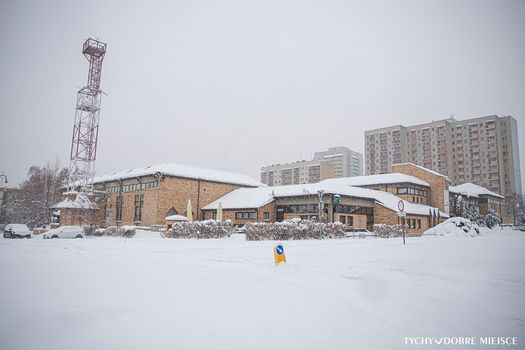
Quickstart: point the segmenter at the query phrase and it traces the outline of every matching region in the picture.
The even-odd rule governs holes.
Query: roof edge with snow
[[[220,183],[252,187],[266,187],[266,185],[255,180],[247,175],[212,169],[175,163],[164,163],[131,169],[98,176],[93,179],[94,184],[137,178],[137,177],[152,176],[158,174],[166,176],[192,179]]]

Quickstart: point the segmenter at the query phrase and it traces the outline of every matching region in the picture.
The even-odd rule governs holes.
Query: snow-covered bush
[[[345,229],[345,225],[341,223],[321,223],[309,220],[291,220],[289,221],[270,223],[249,223],[245,225],[246,233],[246,240],[252,241],[263,240],[291,240],[314,239],[337,239],[346,237]]]
[[[174,222],[171,228],[164,236],[168,238],[192,238],[209,239],[229,237],[233,230],[233,224],[231,220],[229,220],[222,222],[210,219],[210,220],[191,222],[193,223],[183,222]]]
[[[483,218],[483,224],[490,229],[500,224],[501,223],[500,219],[497,215],[495,211],[492,208]]]
[[[470,220],[466,218],[458,217],[453,217],[434,227],[424,232],[423,235],[445,236],[449,235],[464,236],[468,236],[472,237],[476,236],[480,233],[480,229],[478,225],[474,223]]]
[[[114,226],[111,226],[106,228],[99,228],[95,229],[92,227],[87,230],[84,227],[84,231],[87,236],[98,236],[96,237],[107,236],[125,237],[129,238],[134,237],[136,230],[136,226],[122,226],[118,227]]]
[[[403,230],[405,230],[405,235],[408,231],[408,226],[406,225],[397,224],[393,225],[381,224],[374,224],[373,227],[373,231],[377,237],[386,238],[390,238],[399,237],[403,235]]]

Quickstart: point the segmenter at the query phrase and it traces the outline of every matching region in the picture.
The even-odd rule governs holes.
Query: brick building
[[[323,222],[341,222],[355,228],[367,228],[371,230],[374,223],[398,224],[397,203],[403,199],[407,216],[401,220],[409,226],[408,234],[419,235],[449,215],[438,208],[425,204],[431,202],[432,185],[413,176],[400,173],[384,175],[328,179],[315,184],[294,185],[262,188],[244,188],[235,190],[216,200],[203,208],[203,218],[213,219],[220,204],[223,209],[223,219],[230,219],[236,224],[244,224],[250,222],[276,222],[294,218],[311,219],[318,219],[319,198],[318,192],[323,190]]]
[[[450,197],[450,204],[451,210],[459,206],[463,205],[464,201],[468,202],[475,207],[478,208],[480,214],[483,215],[487,214],[490,210],[494,211],[499,217],[502,217],[503,211],[503,198],[502,196],[487,189],[481,186],[470,183],[466,183],[461,185],[449,187]]]
[[[122,171],[97,177],[93,180],[96,196],[100,198],[96,201],[97,207],[97,219],[94,223],[105,226],[116,225],[133,225],[142,226],[163,225],[167,216],[180,214],[187,215],[187,202],[191,199],[193,220],[201,220],[201,209],[207,204],[233,190],[243,187],[255,187],[264,185],[245,175],[172,163],[167,163]],[[60,210],[60,222],[73,215],[69,213],[73,208],[56,208]]]

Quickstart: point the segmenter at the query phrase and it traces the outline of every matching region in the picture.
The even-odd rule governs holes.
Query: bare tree
[[[66,183],[68,174],[68,168],[61,168],[58,159],[52,164],[48,162],[45,167],[35,166],[31,166],[28,171],[27,178],[20,186],[19,190],[8,195],[5,207],[5,222],[10,222],[27,224],[30,228],[50,223],[50,215],[49,208],[61,200],[61,190]]]

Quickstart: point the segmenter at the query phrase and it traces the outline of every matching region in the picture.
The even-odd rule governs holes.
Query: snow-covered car
[[[9,224],[5,226],[3,234],[4,238],[31,238],[31,232],[26,225],[22,224]]]
[[[43,234],[43,238],[45,239],[62,238],[84,238],[84,232],[81,226],[62,226],[61,227],[54,229],[50,230]]]
[[[373,232],[371,232],[364,228],[351,228],[346,230],[346,236],[352,238],[364,238],[367,236],[375,236]]]
[[[244,225],[239,225],[234,228],[234,233],[238,234],[242,234],[246,233],[246,229],[245,229]]]

